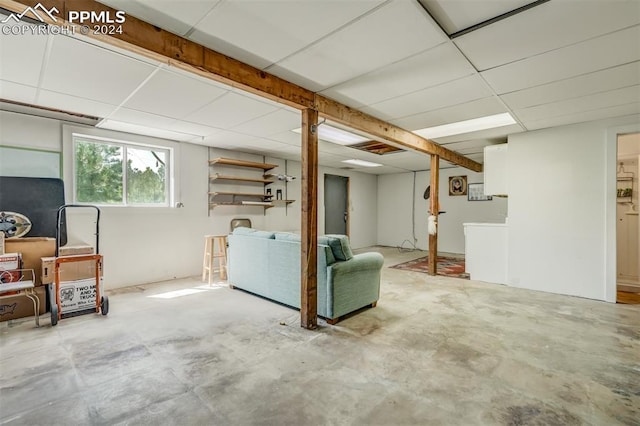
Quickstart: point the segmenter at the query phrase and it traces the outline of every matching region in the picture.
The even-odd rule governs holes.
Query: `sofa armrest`
[[[379,297],[381,270],[384,260],[383,255],[372,252],[355,255],[352,259],[331,264],[327,269],[327,305],[328,317],[332,319],[342,316],[376,302]]]
[[[347,261],[339,261],[331,265],[331,267],[335,274],[339,275],[362,271],[376,270],[380,271],[383,265],[384,258],[380,253],[372,252],[365,253],[357,254],[354,257]]]

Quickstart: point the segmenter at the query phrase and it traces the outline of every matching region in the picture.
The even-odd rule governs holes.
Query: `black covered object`
[[[60,206],[65,205],[64,186],[62,179],[46,178],[16,177],[0,176],[0,211],[10,211],[20,213],[30,219],[32,227],[26,237],[56,237],[56,228],[57,212]],[[65,245],[67,240],[66,231],[66,218],[63,211],[60,230],[61,245]]]

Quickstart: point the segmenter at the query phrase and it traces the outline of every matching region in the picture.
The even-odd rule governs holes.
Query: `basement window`
[[[73,133],[72,137],[73,145],[73,154],[74,202],[81,203],[114,206],[141,206],[170,207],[171,148],[154,146],[78,134]]]

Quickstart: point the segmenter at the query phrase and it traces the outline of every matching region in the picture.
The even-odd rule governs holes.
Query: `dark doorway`
[[[349,218],[348,207],[349,185],[349,178],[341,176],[325,174],[324,181],[325,228],[325,234],[341,234],[348,235],[348,224]]]

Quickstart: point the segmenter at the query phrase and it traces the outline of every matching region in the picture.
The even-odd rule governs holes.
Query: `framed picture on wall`
[[[467,195],[467,176],[453,176],[449,178],[449,196],[460,196]]]
[[[487,201],[492,200],[492,196],[488,195],[485,195],[484,190],[484,183],[472,183],[468,185],[468,201]]]

